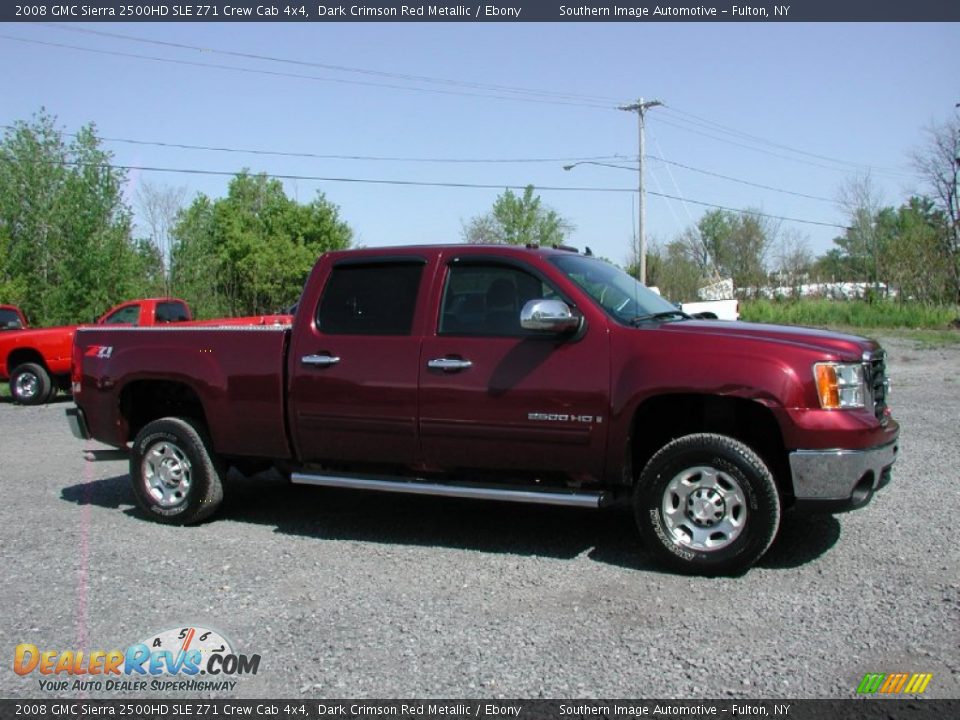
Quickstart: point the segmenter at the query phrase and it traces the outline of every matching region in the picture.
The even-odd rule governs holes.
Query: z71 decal
[[[112,354],[113,348],[112,346],[107,346],[91,345],[84,351],[84,357],[110,358]]]

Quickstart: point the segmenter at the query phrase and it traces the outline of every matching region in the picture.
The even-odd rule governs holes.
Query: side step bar
[[[608,493],[593,491],[569,491],[525,490],[485,486],[471,486],[431,483],[423,480],[387,479],[382,477],[341,474],[336,475],[296,473],[291,474],[292,483],[330,487],[450,497],[591,508],[599,508],[611,498]]]

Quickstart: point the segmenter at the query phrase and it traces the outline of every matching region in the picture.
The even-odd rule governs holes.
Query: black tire
[[[9,377],[9,387],[11,396],[14,401],[23,405],[38,405],[47,402],[52,386],[52,381],[48,372],[43,366],[33,363],[24,363],[15,367]]]
[[[635,518],[644,542],[665,565],[685,573],[711,576],[742,573],[755,563],[771,545],[779,527],[781,512],[779,494],[773,476],[761,458],[745,444],[727,436],[715,434],[693,434],[673,440],[654,455],[640,474],[634,493]]]
[[[61,375],[51,377],[50,389],[45,400],[46,403],[53,402],[57,397],[60,391],[68,388],[67,382],[69,382]]]
[[[130,452],[130,476],[138,504],[152,519],[165,524],[185,525],[197,523],[215,513],[223,498],[221,465],[210,451],[210,445],[202,426],[191,419],[168,417],[149,422],[137,435]]]

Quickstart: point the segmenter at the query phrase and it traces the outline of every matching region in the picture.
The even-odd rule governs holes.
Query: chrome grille
[[[886,352],[879,350],[873,353],[864,353],[864,372],[866,383],[873,401],[874,414],[879,420],[884,421],[886,417],[888,388],[889,384],[886,373]]]

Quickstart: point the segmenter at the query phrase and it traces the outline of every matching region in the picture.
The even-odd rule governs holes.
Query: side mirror
[[[564,301],[549,299],[535,299],[527,302],[522,309],[520,315],[520,323],[522,328],[528,330],[543,331],[559,333],[576,330],[580,325],[580,318],[573,315],[569,306]]]

